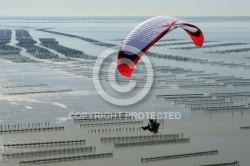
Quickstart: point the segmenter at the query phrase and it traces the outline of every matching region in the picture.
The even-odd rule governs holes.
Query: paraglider
[[[164,125],[164,123],[163,125],[164,121],[157,121],[157,119],[153,120],[154,119],[149,119],[148,125],[143,127],[144,126],[140,127],[144,130],[147,130],[155,134],[160,133],[158,132],[162,132]],[[162,131],[159,131],[160,130]]]
[[[195,45],[201,47],[204,41],[204,37],[202,31],[196,26],[181,20],[177,18],[166,16],[158,16],[147,20],[143,22],[133,29],[126,38],[122,44],[118,54],[117,62],[117,66],[119,73],[123,76],[127,77],[131,77],[136,66],[136,65],[142,56],[159,40],[165,35],[175,29],[180,27],[189,35]]]

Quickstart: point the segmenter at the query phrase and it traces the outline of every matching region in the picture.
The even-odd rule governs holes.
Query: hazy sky
[[[250,0],[0,0],[0,16],[145,16],[165,15],[178,16],[250,16]]]

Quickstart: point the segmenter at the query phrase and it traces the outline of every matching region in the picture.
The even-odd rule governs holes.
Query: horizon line
[[[77,16],[57,16],[59,15],[52,16],[54,15],[47,16],[43,15],[45,16],[0,16],[1,17],[154,17],[153,15],[151,16],[142,15],[128,16],[124,16],[126,15],[122,16],[109,15],[105,16],[103,15],[98,16],[100,15],[85,15],[79,16],[81,15]],[[250,17],[250,15],[245,15],[229,16],[222,15],[212,16],[207,15],[201,16],[195,16],[189,15],[191,16],[174,16],[177,17]]]

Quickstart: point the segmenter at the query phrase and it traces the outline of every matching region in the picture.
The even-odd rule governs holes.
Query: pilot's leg
[[[141,128],[144,130],[148,130],[149,128],[149,126],[145,126],[145,127],[142,126]]]

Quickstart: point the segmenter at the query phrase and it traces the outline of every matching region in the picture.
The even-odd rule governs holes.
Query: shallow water
[[[240,130],[240,126],[250,126],[250,120],[249,112],[229,112],[207,113],[203,111],[193,111],[183,105],[174,105],[174,103],[156,99],[156,95],[165,94],[202,93],[207,94],[217,92],[249,92],[250,87],[198,88],[182,89],[172,83],[169,89],[151,90],[147,97],[135,105],[124,107],[115,106],[104,101],[97,93],[93,85],[92,80],[66,72],[61,68],[54,68],[54,62],[47,61],[43,64],[19,64],[0,59],[0,87],[11,85],[38,84],[49,84],[44,87],[0,89],[0,126],[8,125],[14,129],[14,125],[36,125],[40,122],[43,128],[47,122],[51,126],[65,126],[64,131],[54,131],[4,134],[0,134],[0,153],[8,153],[33,150],[62,148],[63,147],[23,148],[9,148],[3,147],[4,144],[15,143],[86,139],[86,145],[96,146],[96,153],[113,152],[113,158],[83,160],[46,164],[47,165],[110,165],[168,165],[196,165],[240,161],[240,165],[247,166],[250,161],[247,155],[250,151],[250,130]],[[83,112],[127,112],[132,111],[137,112],[160,111],[179,112],[183,115],[180,120],[165,120],[164,128],[161,134],[183,133],[185,137],[190,137],[190,143],[176,144],[165,144],[117,148],[111,143],[101,143],[99,138],[114,136],[146,135],[151,134],[136,129],[142,125],[127,125],[92,127],[82,127],[68,118],[68,113],[78,111]],[[26,20],[0,20],[0,29],[12,29],[13,31],[21,26],[34,27],[26,28],[37,42],[39,38],[54,38],[62,45],[83,51],[89,54],[97,56],[107,48],[97,46],[81,40],[37,31],[36,28],[51,28],[55,31],[87,37],[105,42],[119,44],[121,41],[111,41],[115,39],[123,39],[133,27],[143,20],[143,18],[127,19],[123,21],[107,18],[102,20],[94,18],[80,20],[45,20]],[[250,21],[238,22],[234,21],[222,22],[214,21],[205,22],[195,22],[204,32],[207,41],[217,41],[221,43],[240,42],[250,43]],[[205,54],[207,48],[194,50],[181,50],[169,49],[177,46],[155,47],[149,51],[204,59],[211,61],[222,61],[230,63],[245,63],[250,66],[250,59],[245,58],[250,52],[223,54]],[[221,76],[231,76],[249,78],[249,70],[242,67],[231,68],[224,66],[169,60],[150,58],[156,65],[164,65],[174,67],[180,67],[208,73],[217,73]],[[152,162],[142,164],[139,158],[196,152],[209,150],[219,150],[219,155],[198,157]],[[8,96],[9,92],[23,92],[31,90],[38,91],[70,88],[72,92],[45,94]],[[163,39],[183,39],[188,42],[188,37],[180,29],[168,35]],[[0,165],[12,166],[19,165],[19,161],[25,159],[0,159]],[[96,129],[110,129],[123,128],[123,131],[90,133],[91,128]],[[241,48],[250,47],[249,45],[239,46],[211,48],[213,50]],[[242,104],[249,106],[249,97],[245,100],[235,101],[235,105]],[[57,63],[72,67],[70,62]],[[30,157],[25,160],[50,157]],[[124,131],[129,127],[137,128],[131,131]],[[177,74],[177,78],[183,78],[185,74]],[[14,45],[17,41],[13,38],[10,44]],[[52,157],[67,156],[71,155],[53,155]],[[148,123],[144,119],[144,124]]]

